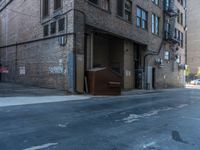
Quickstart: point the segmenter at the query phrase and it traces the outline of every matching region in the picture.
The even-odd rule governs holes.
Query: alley
[[[136,150],[178,150],[182,149],[187,150],[200,150],[200,116],[200,91],[193,89],[176,89],[174,90],[167,90],[157,93],[152,93],[140,95],[131,95],[115,97],[94,97],[86,100],[51,103],[29,105],[15,106],[0,107],[0,150],[35,150],[39,149],[58,150]]]

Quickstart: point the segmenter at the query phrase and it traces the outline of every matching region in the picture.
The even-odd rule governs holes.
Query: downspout
[[[0,9],[0,14],[12,1],[13,3],[13,0],[9,0],[11,1],[7,2],[5,6],[2,6],[4,7]]]

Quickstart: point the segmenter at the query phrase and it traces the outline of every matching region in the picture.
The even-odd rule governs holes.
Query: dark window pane
[[[117,0],[117,13],[118,15],[123,17],[123,8],[124,6],[123,7],[123,3],[124,5],[123,0]]]
[[[43,0],[43,17],[47,17],[49,14],[49,0]]]
[[[57,30],[62,31],[63,31],[65,27],[65,18],[63,18],[58,21],[58,25],[59,27],[58,26],[59,29]]]
[[[55,34],[56,32],[56,22],[52,22],[54,23],[51,23],[51,34]]]
[[[60,8],[61,8],[61,1],[63,0],[54,0],[54,10],[56,10]]]
[[[91,2],[95,4],[98,4],[98,0],[88,0]]]
[[[48,36],[49,34],[49,25],[45,25],[43,28],[43,32],[44,36]]]

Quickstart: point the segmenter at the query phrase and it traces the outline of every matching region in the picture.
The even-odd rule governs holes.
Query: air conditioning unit
[[[188,66],[189,65],[183,64],[179,64],[178,68],[181,70],[186,70]]]

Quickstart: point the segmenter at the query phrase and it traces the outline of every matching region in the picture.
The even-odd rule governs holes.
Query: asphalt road
[[[0,107],[0,150],[200,150],[200,90],[188,89],[177,89],[173,90],[170,90],[141,95],[132,95],[116,97],[99,97],[86,100],[51,103],[18,106]]]

